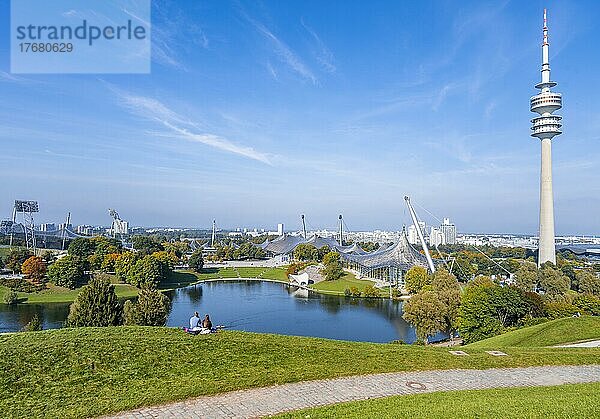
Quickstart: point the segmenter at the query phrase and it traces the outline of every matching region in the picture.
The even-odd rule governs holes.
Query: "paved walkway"
[[[600,340],[595,340],[593,341],[581,342],[579,343],[563,345],[559,345],[556,347],[576,347],[581,348],[585,347],[589,348],[594,347],[600,347]]]
[[[122,418],[249,418],[266,416],[288,411],[343,402],[398,395],[406,395],[427,392],[529,386],[545,386],[574,383],[600,382],[600,365],[588,366],[559,366],[474,370],[448,370],[378,374],[294,383],[276,386],[237,391],[211,396],[206,396],[160,406],[142,408],[115,416]]]

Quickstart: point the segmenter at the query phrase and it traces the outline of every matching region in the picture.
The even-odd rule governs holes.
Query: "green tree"
[[[41,320],[37,314],[34,314],[30,321],[23,327],[22,331],[26,332],[33,331],[41,331],[43,327],[42,321]]]
[[[293,253],[295,260],[306,261],[318,261],[318,251],[314,245],[307,243],[301,243],[294,249]]]
[[[3,301],[5,304],[10,305],[15,305],[19,303],[18,295],[16,291],[12,289],[9,289],[4,296]]]
[[[461,301],[461,292],[460,287],[455,276],[443,269],[439,269],[433,274],[431,284],[432,288],[443,308],[440,314],[443,325],[442,331],[452,337],[457,329],[458,325],[459,309]]]
[[[105,255],[100,267],[101,271],[105,273],[114,272],[115,272],[116,266],[116,262],[121,254],[115,253],[110,253],[106,255]]]
[[[48,268],[47,274],[48,280],[56,285],[72,289],[75,289],[85,281],[84,265],[85,265],[82,259],[71,255],[67,255],[59,259]]]
[[[502,328],[502,324],[498,319],[489,297],[489,289],[496,286],[492,285],[481,284],[477,285],[469,284],[462,295],[461,304],[459,311],[458,329],[461,336],[467,344],[473,342],[501,333]]]
[[[559,301],[564,299],[564,296],[570,288],[570,281],[568,277],[563,274],[561,270],[557,269],[551,264],[545,264],[538,270],[538,281],[540,286],[544,291],[544,297],[550,301]]]
[[[317,250],[317,260],[319,261],[323,261],[324,256],[331,252],[331,249],[328,247],[330,246],[323,246]]]
[[[157,287],[164,279],[164,271],[160,261],[151,255],[148,255],[136,261],[134,268],[134,274],[130,283],[130,284],[139,288],[146,287]]]
[[[405,303],[403,317],[406,321],[415,327],[416,331],[417,337],[423,340],[427,345],[429,338],[445,328],[443,320],[444,305],[440,302],[436,293],[431,291],[424,291],[413,296]]]
[[[158,240],[150,236],[145,236],[137,235],[132,237],[133,248],[143,256],[151,254],[155,252],[164,250],[163,246]]]
[[[31,252],[25,249],[13,249],[6,257],[5,264],[7,269],[9,269],[15,273],[20,273],[22,265],[29,257],[34,256]]]
[[[168,297],[156,289],[148,288],[142,288],[139,294],[136,302],[129,300],[125,302],[124,309],[124,325],[153,326],[165,326],[170,308],[170,301]]]
[[[520,265],[519,269],[515,273],[515,286],[521,290],[530,292],[535,290],[538,282],[538,276],[536,264],[525,262]]]
[[[202,249],[197,249],[192,253],[188,259],[188,267],[196,272],[200,272],[202,269],[204,265],[204,261],[203,256]]]
[[[173,253],[179,258],[182,258],[189,250],[189,243],[184,241],[176,241],[172,242],[168,242],[162,243],[165,251]]]
[[[336,280],[341,278],[344,274],[340,258],[340,254],[337,252],[330,252],[323,257],[323,263],[326,267],[321,271],[327,281],[331,281]]]
[[[115,292],[114,287],[103,273],[94,277],[81,291],[71,305],[65,327],[95,327],[116,326],[121,324],[123,311]]]
[[[135,267],[136,263],[140,258],[140,254],[133,252],[124,252],[116,259],[115,264],[115,272],[119,279],[125,282],[130,283],[134,282],[135,271]]]
[[[411,294],[415,294],[422,290],[423,287],[427,285],[431,285],[431,279],[426,268],[419,266],[412,266],[407,272],[405,276],[405,287],[407,291]]]
[[[577,281],[578,285],[578,291],[584,293],[595,295],[600,295],[600,279],[596,273],[586,270],[581,270],[576,272]]]
[[[80,237],[75,239],[69,244],[68,249],[68,254],[72,256],[76,256],[81,258],[86,259],[94,253],[95,249],[95,244],[91,239],[87,238]]]

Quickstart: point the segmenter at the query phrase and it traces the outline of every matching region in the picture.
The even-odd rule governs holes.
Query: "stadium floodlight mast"
[[[39,205],[37,201],[27,200],[15,200],[13,211],[13,223],[16,223],[18,214],[22,215],[23,222],[22,223],[24,231],[26,246],[27,250],[31,249],[35,254],[36,246],[36,241],[34,219],[33,213],[39,213]],[[11,231],[10,247],[12,245],[13,239],[13,235]]]

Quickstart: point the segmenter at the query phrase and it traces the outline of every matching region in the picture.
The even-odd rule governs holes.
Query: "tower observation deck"
[[[535,85],[535,89],[540,89],[540,93],[530,98],[530,111],[540,115],[532,119],[531,135],[541,140],[541,167],[540,190],[540,212],[539,245],[538,265],[548,261],[556,264],[555,248],[553,203],[551,141],[555,136],[562,133],[562,117],[552,113],[562,108],[562,94],[549,90],[558,84],[550,80],[549,51],[547,19],[547,12],[544,8],[544,16],[542,54],[541,82]]]

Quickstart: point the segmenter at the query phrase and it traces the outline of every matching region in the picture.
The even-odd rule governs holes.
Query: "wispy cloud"
[[[313,38],[317,45],[316,58],[326,72],[330,73],[334,73],[336,71],[336,67],[334,63],[334,58],[333,54],[327,47],[321,39],[314,30],[305,23],[303,19],[301,19],[301,24]]]
[[[295,72],[303,78],[310,81],[314,85],[318,84],[318,80],[312,71],[294,51],[283,41],[279,38],[270,30],[265,25],[249,16],[245,11],[240,11],[242,15],[270,44],[281,61],[288,66]]]
[[[206,145],[220,150],[255,160],[271,165],[269,155],[255,150],[251,147],[236,144],[220,136],[209,133],[205,133],[197,132],[201,130],[198,124],[178,114],[156,99],[147,97],[134,95],[114,88],[110,88],[118,95],[120,105],[134,114],[155,122],[167,128],[167,132],[148,132],[152,135],[159,137],[177,138]]]

